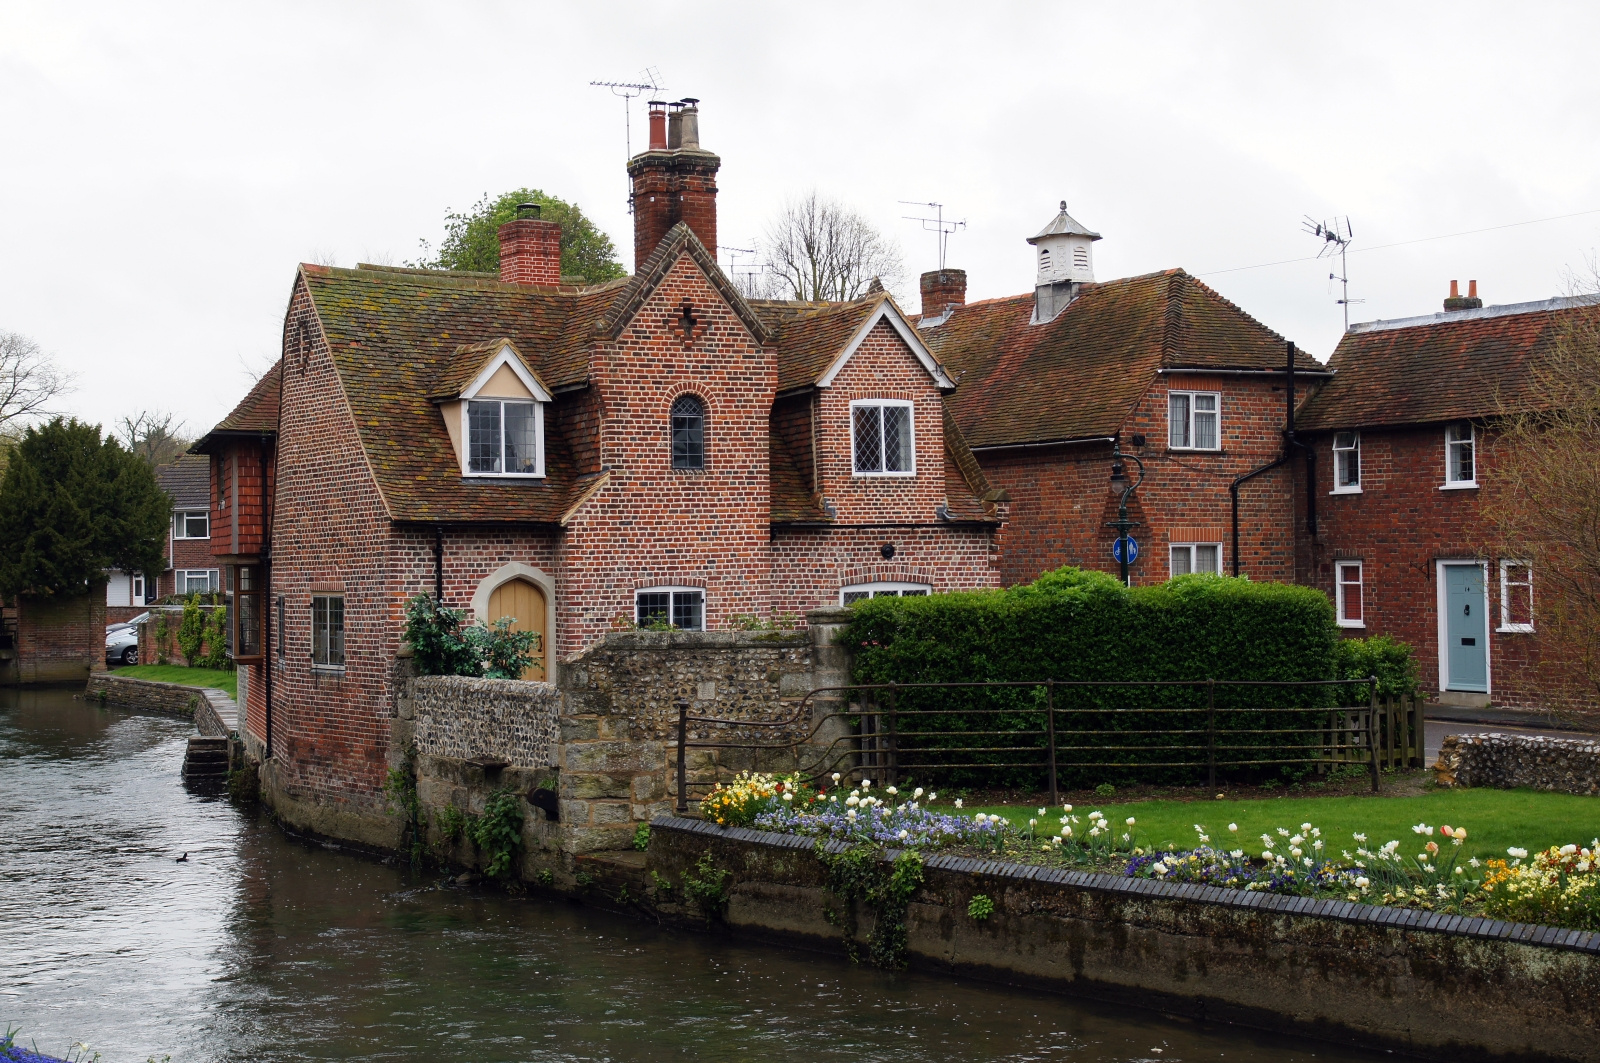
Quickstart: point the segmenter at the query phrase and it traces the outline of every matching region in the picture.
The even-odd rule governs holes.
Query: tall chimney
[[[560,284],[561,250],[560,246],[561,228],[558,223],[540,219],[540,205],[526,203],[517,205],[517,218],[498,227],[500,278],[505,283],[554,288]]]
[[[920,280],[921,304],[921,317],[925,319],[942,316],[950,310],[964,305],[967,282],[967,275],[963,269],[944,269],[922,273]]]
[[[1444,310],[1448,312],[1482,308],[1482,301],[1477,294],[1477,280],[1469,280],[1469,294],[1465,297],[1460,296],[1458,280],[1451,280],[1450,285],[1450,294],[1444,301]]]
[[[714,257],[717,249],[716,178],[721,159],[699,146],[698,100],[687,98],[675,104],[650,103],[650,148],[629,161],[628,170],[633,186],[632,206],[635,220],[634,267],[636,271],[652,253],[669,230],[680,221],[686,223]],[[658,127],[664,130],[664,136],[658,136]]]

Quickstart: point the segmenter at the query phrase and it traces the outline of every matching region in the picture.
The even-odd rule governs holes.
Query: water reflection
[[[0,699],[0,943],[0,1023],[20,1024],[43,1051],[86,1040],[111,1063],[171,1053],[175,1062],[313,1059],[511,1061],[750,1060],[923,1060],[1231,1061],[1358,1060],[1368,1056],[1229,1031],[1205,1030],[1147,1014],[978,984],[857,969],[834,959],[668,932],[561,901],[511,898],[414,881],[397,868],[285,839],[268,821],[242,816],[225,802],[185,793],[178,781],[186,724],[101,709],[60,692],[9,692]]]

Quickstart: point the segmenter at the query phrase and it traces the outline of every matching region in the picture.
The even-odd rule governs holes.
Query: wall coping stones
[[[688,651],[693,650],[723,650],[735,648],[788,647],[803,647],[811,645],[812,637],[807,630],[775,631],[627,631],[607,633],[596,646],[603,649]],[[582,656],[594,654],[592,649]]]
[[[1128,877],[1096,872],[1052,870],[1063,875],[1041,874],[1038,866],[996,861],[978,861],[949,854],[937,854],[926,861],[929,867],[1019,881],[1035,878],[1094,892],[1138,895],[1213,904],[1231,908],[1254,908],[1358,924],[1398,927],[1456,937],[1491,940],[1512,939],[1552,948],[1600,955],[1600,934],[1561,928],[1450,915],[1336,900],[1282,895]],[[663,815],[652,820],[651,829],[721,838],[775,848],[807,848],[815,843],[804,837],[740,828],[727,828],[705,821]],[[829,853],[843,852],[850,846],[833,839],[825,847]],[[893,860],[894,852],[885,852],[883,860]]]

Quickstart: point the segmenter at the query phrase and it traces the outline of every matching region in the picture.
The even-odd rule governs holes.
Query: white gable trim
[[[914,330],[888,299],[884,299],[876,310],[861,326],[817,382],[817,386],[824,388],[829,386],[877,323],[887,320],[940,388],[954,388],[955,384],[917,336]]]
[[[460,398],[469,399],[474,398],[502,366],[508,366],[537,402],[552,402],[552,395],[526,366],[510,343],[503,345],[499,353],[487,362],[482,370],[461,393]]]

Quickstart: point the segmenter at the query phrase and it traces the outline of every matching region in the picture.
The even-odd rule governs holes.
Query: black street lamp
[[[1120,449],[1120,437],[1113,437],[1113,447],[1110,489],[1113,495],[1118,498],[1118,520],[1106,523],[1117,530],[1118,534],[1113,551],[1119,562],[1121,579],[1125,586],[1130,586],[1130,552],[1136,548],[1127,533],[1141,522],[1129,520],[1128,501],[1133,492],[1141,485],[1145,477],[1145,469],[1141,460],[1135,454],[1124,454]],[[1139,476],[1137,481],[1130,483],[1126,475],[1125,459],[1130,459],[1138,466]]]

